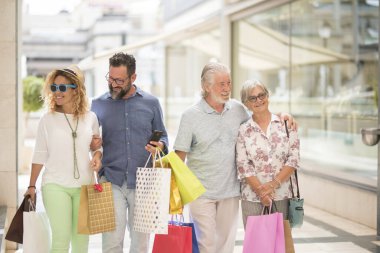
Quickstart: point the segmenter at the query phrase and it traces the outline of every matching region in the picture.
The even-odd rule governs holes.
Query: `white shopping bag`
[[[51,234],[49,221],[47,216],[45,212],[36,212],[34,204],[33,205],[33,209],[28,212],[23,212],[23,253],[49,253],[51,246]]]
[[[145,233],[166,234],[168,233],[168,222],[169,206],[170,192],[171,170],[167,168],[146,168],[146,164],[145,167],[137,169],[136,178],[135,204],[134,217],[134,225],[133,229],[136,231]]]

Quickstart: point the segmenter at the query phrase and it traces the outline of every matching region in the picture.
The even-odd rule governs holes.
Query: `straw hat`
[[[71,75],[78,79],[80,82],[84,83],[85,80],[84,75],[80,68],[76,65],[71,65],[67,67],[62,69],[58,69],[61,71]]]

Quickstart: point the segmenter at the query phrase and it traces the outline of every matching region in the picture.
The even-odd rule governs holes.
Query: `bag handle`
[[[297,197],[299,200],[300,196],[298,181],[298,177],[297,170],[294,171],[295,180],[297,188]],[[293,186],[291,177],[290,179],[290,183],[292,198],[295,198]],[[285,128],[288,139],[289,137],[289,131],[287,125],[287,120],[285,120]]]
[[[161,166],[161,168],[163,168],[162,159],[160,152],[162,152],[160,148],[156,147],[155,152],[155,156],[158,155]],[[152,157],[152,153],[149,152],[149,156],[144,166],[144,168],[146,168],[149,162]],[[152,165],[154,169],[155,167],[155,163],[152,159]]]
[[[174,214],[176,215],[171,215],[171,221],[170,219],[169,224],[174,225],[182,225],[184,222],[184,218],[183,214]]]
[[[264,206],[262,210],[261,215],[270,214],[276,212],[278,212],[278,210],[274,200],[271,200],[270,205],[268,206]]]
[[[31,198],[28,198],[29,206],[29,212],[34,211],[35,213],[36,209],[36,204],[34,202]]]

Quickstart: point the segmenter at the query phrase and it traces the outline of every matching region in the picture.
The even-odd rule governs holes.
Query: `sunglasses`
[[[68,87],[73,89],[77,88],[77,85],[75,84],[62,84],[58,85],[53,83],[54,84],[51,84],[50,88],[52,92],[55,92],[59,90],[61,92],[66,92]]]

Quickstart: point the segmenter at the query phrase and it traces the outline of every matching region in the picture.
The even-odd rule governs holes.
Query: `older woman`
[[[68,253],[71,244],[71,253],[86,253],[88,249],[89,235],[79,235],[77,231],[78,213],[80,198],[81,185],[91,184],[93,171],[98,171],[101,166],[101,149],[94,151],[90,161],[90,145],[93,135],[99,134],[99,125],[96,115],[90,111],[85,89],[83,73],[77,66],[72,65],[66,68],[54,70],[48,74],[43,89],[43,97],[48,110],[40,119],[32,163],[30,183],[25,195],[29,195],[34,199],[37,179],[43,167],[45,168],[42,177],[42,188],[43,202],[49,219],[52,232],[52,253]]]
[[[253,113],[251,118],[240,126],[236,149],[236,157],[238,178],[241,180],[241,186],[242,212],[244,227],[246,226],[247,217],[253,215],[258,215],[261,213],[263,206],[268,206],[274,200],[278,211],[283,213],[284,219],[287,219],[289,199],[291,197],[290,184],[290,177],[294,171],[299,168],[299,140],[297,136],[297,132],[290,129],[288,138],[286,126],[282,124],[279,117],[269,111],[269,91],[263,84],[255,80],[247,80],[241,91],[241,99],[243,104]]]

